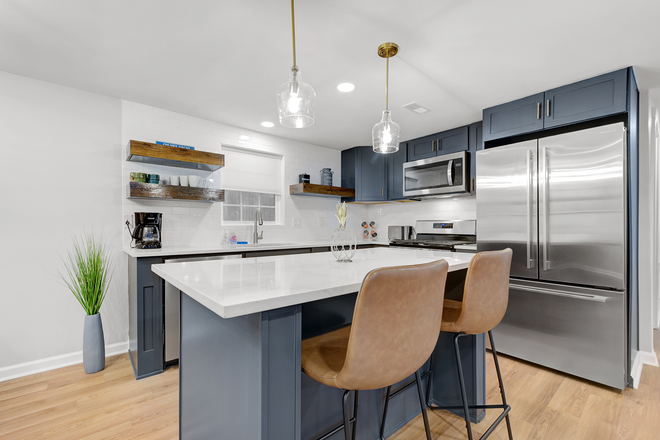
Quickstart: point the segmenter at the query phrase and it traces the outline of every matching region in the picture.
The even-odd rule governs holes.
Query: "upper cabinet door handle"
[[[432,151],[435,151],[435,140],[432,140]]]
[[[537,120],[540,119],[541,119],[541,105],[543,105],[539,102],[538,104],[537,102]]]
[[[548,99],[546,102],[546,116],[549,117],[550,117],[550,113],[551,111],[550,107],[551,105],[551,101]]]

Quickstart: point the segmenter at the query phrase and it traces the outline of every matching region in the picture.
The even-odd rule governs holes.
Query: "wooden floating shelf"
[[[223,167],[225,163],[223,154],[213,153],[168,146],[134,140],[130,140],[127,146],[127,161],[179,167],[209,171],[215,171]]]
[[[301,183],[290,186],[290,195],[296,195],[317,196],[324,197],[355,197],[355,191],[354,189],[339,187],[306,183]]]
[[[225,197],[225,191],[216,189],[166,185],[135,182],[130,182],[127,188],[127,198],[156,199],[169,199],[184,200],[206,202],[223,202]]]

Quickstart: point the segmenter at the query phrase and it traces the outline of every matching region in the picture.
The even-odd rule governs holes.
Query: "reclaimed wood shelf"
[[[134,140],[130,140],[127,146],[126,157],[127,161],[169,166],[173,166],[208,171],[215,171],[223,167],[225,163],[223,154],[213,153],[168,146]]]
[[[127,198],[156,199],[169,199],[184,200],[206,202],[223,202],[225,197],[225,191],[218,189],[167,185],[136,182],[129,182],[127,189]]]
[[[320,196],[321,197],[355,197],[355,190],[350,188],[337,187],[331,186],[306,183],[301,183],[290,186],[290,195]]]

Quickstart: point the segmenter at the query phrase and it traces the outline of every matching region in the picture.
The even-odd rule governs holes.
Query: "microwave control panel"
[[[460,159],[455,161],[454,168],[455,173],[454,174],[455,178],[454,179],[453,185],[457,186],[458,185],[462,185],[463,183],[462,170],[462,159],[461,161]]]

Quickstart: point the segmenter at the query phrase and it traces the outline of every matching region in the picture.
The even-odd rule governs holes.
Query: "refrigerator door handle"
[[[587,294],[570,293],[568,292],[554,290],[527,286],[510,284],[510,287],[519,290],[550,295],[557,296],[565,297],[574,299],[605,303],[608,298],[604,296]]]
[[[531,222],[533,217],[532,212],[532,198],[533,194],[532,190],[533,186],[532,177],[533,179],[532,170],[533,155],[531,150],[527,150],[526,154],[527,164],[527,209],[526,213],[527,217],[527,234],[526,238],[527,252],[527,269],[533,268],[533,263],[531,251],[532,239],[532,227]]]
[[[549,214],[548,191],[549,182],[548,175],[548,152],[546,147],[541,147],[541,154],[543,173],[542,185],[543,187],[542,193],[543,199],[543,212],[541,216],[542,222],[542,243],[541,241],[542,249],[542,270],[550,270],[548,258],[548,218]]]

